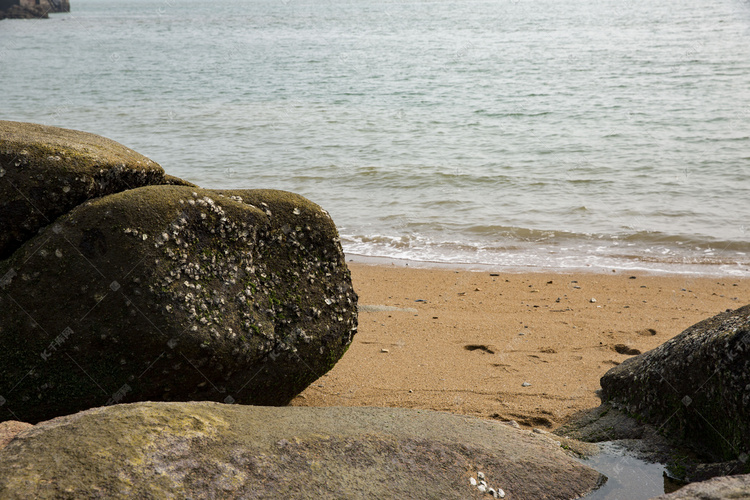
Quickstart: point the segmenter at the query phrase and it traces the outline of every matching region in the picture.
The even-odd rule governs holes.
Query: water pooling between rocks
[[[599,443],[600,453],[579,461],[607,476],[608,480],[599,489],[584,497],[587,500],[647,500],[669,491],[665,491],[664,465],[657,463],[649,463],[634,456],[622,446],[612,442]]]

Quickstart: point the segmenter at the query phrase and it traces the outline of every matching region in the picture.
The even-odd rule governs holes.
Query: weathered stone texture
[[[715,461],[732,460],[750,452],[750,305],[739,309],[719,314],[694,325],[655,349],[627,360],[607,372],[601,379],[603,399],[623,408],[635,417],[644,419],[658,427],[669,437],[687,444]]]
[[[0,454],[0,497],[5,499],[38,498],[248,498],[267,499],[290,498],[420,498],[451,499],[488,498],[468,481],[482,471],[489,486],[504,489],[509,499],[573,499],[592,491],[604,478],[599,473],[565,454],[558,444],[546,436],[511,428],[501,423],[431,411],[382,408],[253,407],[204,403],[140,403],[99,408],[45,422],[19,435]]]
[[[237,191],[222,193],[181,186],[149,186],[122,192],[84,203],[49,226],[0,265],[0,309],[4,310],[0,330],[0,392],[8,418],[34,422],[121,400],[207,400],[282,405],[331,368],[348,347],[356,330],[356,300],[335,227],[325,210],[298,195],[277,191]]]

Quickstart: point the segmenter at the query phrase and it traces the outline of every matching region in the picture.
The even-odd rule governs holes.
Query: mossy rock
[[[6,499],[45,498],[248,498],[267,499],[290,498],[418,498],[453,499],[488,498],[469,482],[483,471],[489,487],[502,488],[510,499],[574,499],[589,493],[606,478],[569,456],[549,437],[486,420],[432,411],[390,408],[255,407],[202,402],[186,403],[159,403],[147,402],[98,408],[44,422],[16,436],[0,454],[0,497]]]
[[[334,223],[323,209],[301,196],[279,191],[257,190],[222,192],[163,185],[132,189],[85,202],[40,231],[0,265],[0,412],[0,418],[35,422],[114,402],[154,400],[174,401],[207,400],[270,405],[285,405],[308,385],[328,371],[346,351],[357,328],[356,300]]]
[[[166,175],[159,165],[148,158],[110,139],[84,132],[29,123],[0,121],[0,260],[9,257],[20,245],[58,217],[86,200],[145,185],[164,184],[186,184],[182,180]]]
[[[747,458],[750,453],[750,305],[736,310],[722,313],[694,325],[655,349],[627,360],[607,372],[601,379],[603,400],[625,410],[631,415],[657,427],[669,438],[681,444],[686,444],[710,460],[721,461]]]

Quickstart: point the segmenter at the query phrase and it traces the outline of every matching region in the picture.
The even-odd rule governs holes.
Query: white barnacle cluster
[[[273,215],[269,208],[268,204],[264,203],[266,202],[261,202],[260,204],[268,217],[272,217]]]
[[[155,250],[156,279],[149,279],[151,292],[163,298],[162,313],[184,324],[187,329],[202,339],[208,362],[212,340],[230,341],[232,353],[240,363],[268,355],[273,362],[283,353],[295,353],[299,349],[311,352],[340,349],[342,344],[350,344],[357,325],[354,303],[356,296],[349,285],[342,286],[342,276],[347,276],[341,257],[325,232],[307,224],[308,211],[293,207],[288,209],[295,217],[282,227],[263,221],[256,225],[251,217],[227,217],[239,208],[230,201],[241,202],[240,197],[210,197],[195,192],[182,200],[175,218],[168,224],[152,229],[148,244]],[[125,229],[126,233],[142,241],[143,227]],[[267,203],[257,203],[269,217],[272,213]]]
[[[124,229],[124,234],[130,234],[138,238],[143,241],[147,240],[149,236],[148,235],[148,234],[144,232],[137,229],[129,228]]]
[[[94,174],[93,179],[97,188],[100,192],[106,190],[111,186],[142,186],[150,184],[156,184],[158,180],[163,179],[163,174],[156,170],[141,168],[136,168],[132,165],[127,165],[121,163],[116,165],[112,165],[107,168],[101,168]]]
[[[500,488],[493,488],[489,486],[486,480],[485,474],[482,472],[477,472],[477,478],[471,477],[469,478],[470,485],[475,487],[481,492],[490,495],[494,498],[504,498],[506,495],[504,491]]]
[[[168,305],[163,308],[166,314],[182,314],[191,325],[188,330],[195,332],[202,331],[214,338],[236,338],[238,333],[230,327],[235,323],[226,317],[231,295],[227,295],[227,287],[235,286],[254,270],[252,249],[256,230],[248,221],[233,222],[227,219],[223,207],[207,196],[200,197],[194,191],[193,198],[181,201],[182,212],[154,238],[154,247],[161,250],[165,258],[154,260],[165,268],[160,274],[161,278],[150,287],[152,292],[166,294]],[[126,233],[138,235],[137,230],[129,229]]]

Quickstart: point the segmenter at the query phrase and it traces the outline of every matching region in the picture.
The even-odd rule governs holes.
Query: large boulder
[[[253,407],[202,402],[198,403],[139,403],[98,408],[44,422],[18,435],[0,454],[0,497],[5,499],[38,498],[271,498],[427,498],[446,499],[487,498],[469,481],[482,471],[489,488],[502,488],[510,499],[574,499],[589,493],[605,479],[599,473],[572,458],[547,436],[519,430],[497,422],[431,411],[382,408]]]
[[[713,478],[704,482],[692,483],[683,487],[675,492],[659,496],[652,500],[733,500],[746,499],[750,498],[750,475],[738,475]]]
[[[0,259],[6,258],[41,228],[86,200],[145,185],[160,184],[190,184],[166,175],[160,166],[146,157],[112,140],[89,133],[29,123],[0,121]]]
[[[691,446],[699,452],[716,461],[747,458],[750,447],[750,305],[739,309],[722,313],[694,325],[655,349],[627,360],[607,372],[601,379],[603,400],[625,409],[632,415],[655,425],[668,436]]]
[[[299,195],[278,191],[211,191],[188,187],[162,185],[132,189],[85,202],[44,228],[0,264],[0,418],[35,422],[97,406],[127,401],[160,400],[208,400],[268,405],[284,405],[313,381],[327,372],[347,349],[357,326],[356,299],[335,226],[325,210]]]

